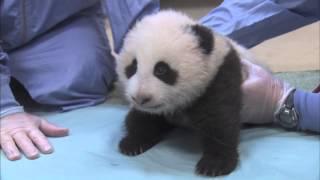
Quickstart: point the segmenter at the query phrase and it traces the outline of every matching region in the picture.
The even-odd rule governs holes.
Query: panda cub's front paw
[[[221,157],[217,156],[204,155],[197,164],[196,168],[196,172],[201,175],[208,176],[215,176],[226,175],[230,173],[236,168],[237,164],[238,161],[236,157],[228,157],[228,158],[220,156]]]
[[[136,138],[133,138],[129,136],[126,136],[121,140],[119,144],[119,148],[121,153],[130,156],[135,156],[143,153],[149,149],[156,144],[152,142],[143,142],[143,141]]]

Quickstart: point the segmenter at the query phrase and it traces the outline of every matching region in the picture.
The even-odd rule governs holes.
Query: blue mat
[[[118,142],[123,134],[122,123],[127,110],[126,106],[105,104],[95,107],[87,108],[65,113],[44,115],[48,120],[64,127],[68,127],[71,131],[69,137],[59,138],[49,138],[56,151],[50,155],[42,155],[39,159],[31,161],[24,158],[19,161],[7,161],[1,151],[1,180],[7,180],[129,180],[177,180],[210,179],[194,175],[194,166],[200,157],[201,151],[196,139],[188,132],[181,130],[176,131],[166,140],[140,156],[134,157],[126,157],[119,153],[117,148]],[[303,179],[310,180],[319,180],[320,146],[319,136],[308,135],[303,133],[296,133],[270,128],[252,128],[242,130],[240,148],[240,164],[232,174],[215,179],[236,180],[299,180]]]

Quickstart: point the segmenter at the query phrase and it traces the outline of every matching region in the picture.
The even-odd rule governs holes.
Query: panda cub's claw
[[[237,165],[237,159],[231,158],[217,157],[205,155],[206,156],[203,156],[197,164],[196,169],[196,173],[200,175],[207,176],[217,176],[230,174],[236,167]]]
[[[129,156],[136,156],[143,153],[149,149],[156,144],[154,143],[150,143],[142,142],[138,140],[131,138],[128,136],[122,139],[119,144],[119,149],[122,154]]]

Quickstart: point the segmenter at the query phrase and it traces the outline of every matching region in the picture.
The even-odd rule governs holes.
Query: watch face
[[[295,128],[297,125],[297,115],[294,108],[290,109],[289,109],[285,107],[280,111],[278,118],[280,125],[284,127],[285,128]]]
[[[276,115],[276,119],[279,124],[283,127],[287,129],[293,129],[297,128],[298,122],[298,115],[294,107],[294,97],[293,92],[294,94],[295,90],[292,90],[284,102]]]

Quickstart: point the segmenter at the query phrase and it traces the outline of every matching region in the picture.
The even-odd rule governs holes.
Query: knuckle
[[[1,146],[2,148],[7,149],[11,146],[13,145],[9,142],[11,141],[5,140],[5,141],[1,141]]]
[[[38,141],[37,142],[45,140],[44,136],[40,133],[35,131],[30,131],[28,134],[30,138],[34,141]]]

